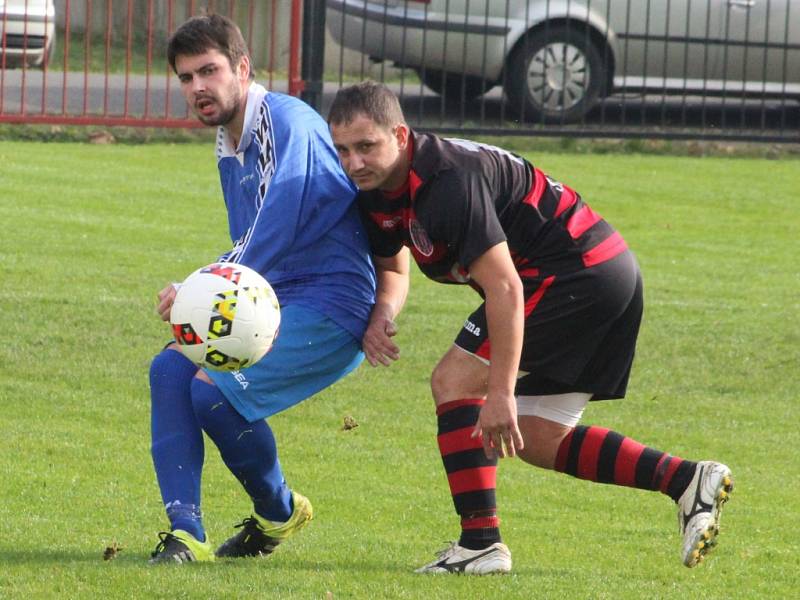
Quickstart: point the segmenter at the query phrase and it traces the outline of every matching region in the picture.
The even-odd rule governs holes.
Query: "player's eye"
[[[183,74],[179,75],[179,81],[182,83],[187,83],[191,82],[192,78],[193,77],[189,74]]]

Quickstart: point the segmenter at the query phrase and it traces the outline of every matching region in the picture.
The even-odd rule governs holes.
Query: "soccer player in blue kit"
[[[279,464],[274,436],[265,419],[319,392],[357,367],[362,360],[361,341],[374,302],[375,276],[354,198],[357,191],[341,169],[324,120],[308,105],[290,96],[270,92],[254,82],[246,44],[236,24],[221,15],[191,17],[169,39],[168,56],[188,105],[203,124],[218,127],[216,154],[233,248],[219,260],[244,264],[261,273],[274,288],[282,308],[281,330],[273,349],[260,362],[241,372],[212,372],[197,368],[171,343],[155,357],[150,367],[152,458],[171,531],[162,532],[151,563],[210,561],[217,557],[265,556],[313,518],[310,501],[287,486]],[[217,446],[225,464],[238,479],[253,502],[252,515],[238,525],[239,531],[215,550],[205,534],[201,512],[201,479],[204,457],[203,430]],[[170,284],[159,293],[158,313],[167,321],[176,291]]]

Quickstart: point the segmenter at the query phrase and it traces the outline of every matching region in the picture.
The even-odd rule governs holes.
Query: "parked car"
[[[0,0],[0,67],[35,66],[44,67],[48,62],[53,50],[55,39],[55,9],[53,0]]]
[[[604,97],[615,92],[646,92],[736,96],[755,95],[760,98],[791,97],[800,100],[800,0],[360,0],[327,0],[327,24],[334,38],[345,47],[363,52],[378,61],[388,60],[415,70],[431,90],[449,96],[471,99],[500,83],[517,114],[546,122],[578,121]]]

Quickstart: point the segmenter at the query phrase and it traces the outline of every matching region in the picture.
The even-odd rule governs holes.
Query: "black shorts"
[[[593,400],[624,398],[643,311],[643,288],[640,270],[633,254],[627,251],[610,260],[578,272],[547,277],[523,278],[526,312],[520,370],[529,373],[517,380],[516,395],[544,395],[577,392],[591,393]],[[484,303],[467,319],[454,344],[490,362],[491,355]]]

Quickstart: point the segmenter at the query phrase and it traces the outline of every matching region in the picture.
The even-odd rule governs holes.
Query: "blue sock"
[[[282,522],[289,519],[293,509],[290,491],[284,479],[277,456],[277,449],[274,436],[265,419],[250,423],[239,414],[216,386],[196,379],[192,383],[191,394],[195,412],[202,427],[217,446],[224,462],[239,481],[253,500],[255,512],[260,516],[271,521]]]
[[[151,451],[158,482],[172,530],[179,529],[185,530],[201,541],[206,540],[200,512],[200,495],[201,477],[204,459],[204,445],[202,431],[193,411],[190,392],[193,378],[198,368],[178,351],[165,349],[153,359],[150,369],[151,408]]]

